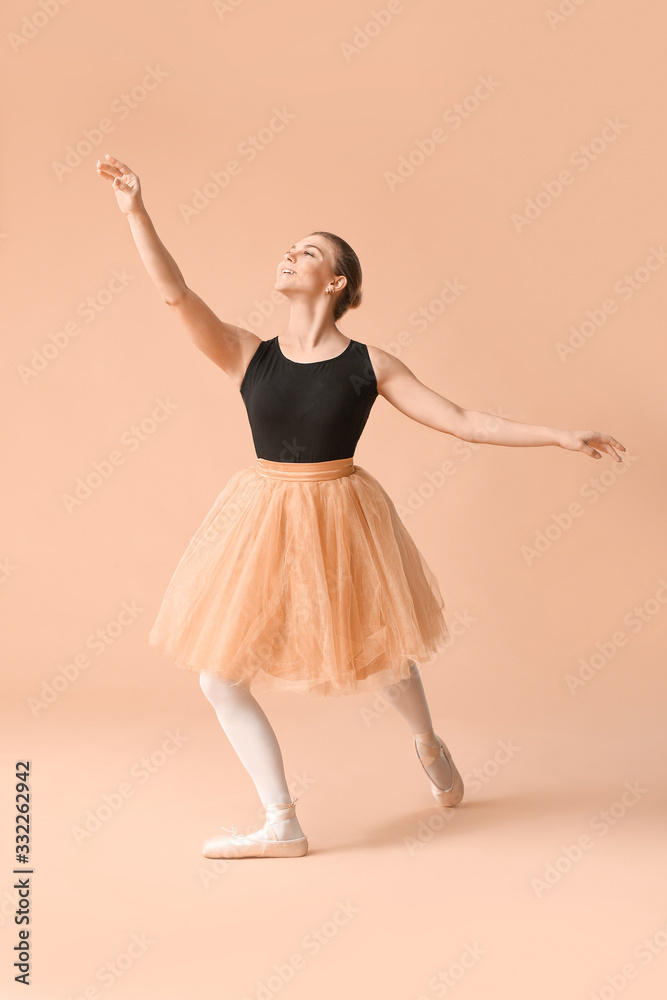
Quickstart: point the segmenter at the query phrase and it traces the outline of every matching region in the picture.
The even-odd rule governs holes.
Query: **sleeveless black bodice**
[[[352,457],[377,395],[377,382],[366,345],[352,339],[343,353],[331,359],[304,363],[291,361],[282,354],[276,337],[261,342],[252,358],[245,373],[240,390],[248,415],[257,457],[276,462],[321,462]]]

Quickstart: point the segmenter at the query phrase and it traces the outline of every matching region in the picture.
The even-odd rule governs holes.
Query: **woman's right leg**
[[[434,731],[429,707],[418,667],[414,661],[410,661],[410,677],[381,689],[383,694],[407,723],[416,741],[419,756],[432,756],[438,745]],[[452,773],[448,761],[439,756],[426,769],[439,788],[448,789],[452,782]]]
[[[202,670],[200,674],[200,685],[206,697],[213,707],[224,732],[254,783],[263,805],[290,802],[291,798],[286,779],[282,754],[276,735],[265,713],[247,687],[229,682],[217,675]],[[299,820],[295,817],[273,825],[279,839],[292,839],[303,835]]]

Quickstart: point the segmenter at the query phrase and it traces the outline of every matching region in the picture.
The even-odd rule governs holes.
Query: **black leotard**
[[[326,360],[302,363],[289,360],[281,352],[277,336],[261,343],[251,359],[239,389],[248,414],[257,457],[276,462],[321,462],[352,457],[377,395],[377,382],[366,345],[352,339],[342,354]]]

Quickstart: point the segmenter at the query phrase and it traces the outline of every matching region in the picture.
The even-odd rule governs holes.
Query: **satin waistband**
[[[355,469],[353,458],[348,458],[322,462],[305,463],[285,462],[277,462],[258,458],[254,467],[256,472],[266,478],[275,478],[288,480],[309,481],[315,481],[335,479],[352,474]]]

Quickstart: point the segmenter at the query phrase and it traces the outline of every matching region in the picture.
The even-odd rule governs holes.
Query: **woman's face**
[[[278,266],[276,280],[274,287],[288,296],[292,291],[308,294],[315,298],[324,295],[331,297],[324,290],[331,285],[338,291],[345,285],[346,279],[342,276],[334,276],[334,260],[333,249],[328,239],[318,235],[310,235],[305,237],[285,252]]]

